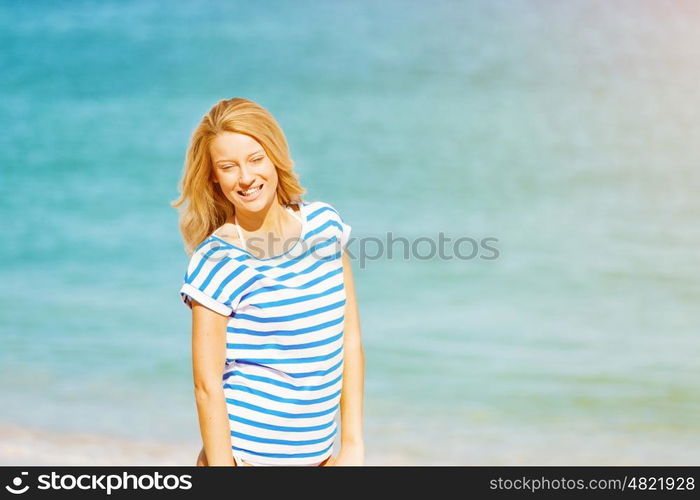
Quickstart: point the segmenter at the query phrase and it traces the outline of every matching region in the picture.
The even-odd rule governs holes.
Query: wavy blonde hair
[[[301,197],[307,191],[300,185],[299,176],[293,171],[294,163],[290,156],[288,144],[282,129],[274,118],[266,109],[254,102],[243,98],[233,98],[219,101],[203,118],[192,134],[185,160],[183,174],[179,183],[180,197],[170,203],[172,207],[177,208],[186,203],[185,207],[180,210],[179,228],[183,238],[186,252],[190,257],[200,243],[235,214],[235,207],[223,194],[219,185],[212,181],[213,171],[209,147],[213,139],[221,132],[227,131],[245,134],[250,136],[260,143],[275,166],[278,174],[277,197],[279,203],[283,205],[303,201]]]

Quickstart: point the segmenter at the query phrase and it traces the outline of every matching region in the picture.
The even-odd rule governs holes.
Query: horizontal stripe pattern
[[[342,252],[351,229],[331,205],[318,201],[301,203],[302,240],[287,253],[267,259],[258,259],[248,252],[212,235],[198,246],[189,262],[180,293],[185,304],[191,307],[191,298],[221,314],[229,316],[226,333],[226,362],[221,380],[230,424],[232,454],[239,460],[266,465],[306,465],[319,463],[330,455],[337,435],[337,424],[342,386],[344,314],[346,299],[343,275]]]

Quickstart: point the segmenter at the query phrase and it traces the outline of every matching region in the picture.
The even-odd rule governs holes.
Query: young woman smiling
[[[332,205],[320,201],[306,202],[282,130],[269,112],[248,99],[234,98],[218,102],[203,118],[191,137],[175,208],[187,203],[180,215],[180,228],[190,259],[179,294],[192,311],[192,353],[194,389],[203,446],[196,465],[362,465],[364,461],[363,417],[364,357],[351,263],[345,249],[351,229]],[[340,433],[340,452],[334,456],[332,449]]]

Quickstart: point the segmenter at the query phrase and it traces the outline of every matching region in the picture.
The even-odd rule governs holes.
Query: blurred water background
[[[308,199],[331,202],[353,228],[353,236],[453,237],[497,237],[498,260],[384,258],[354,264],[366,358],[365,431],[367,462],[375,464],[700,464],[700,259],[700,169],[700,5],[694,2],[609,1],[364,1],[168,2],[112,1],[0,3],[0,219],[2,226],[0,289],[0,462],[114,461],[113,439],[126,444],[119,463],[193,461],[201,443],[191,383],[190,313],[177,294],[187,263],[172,207],[189,137],[200,117],[218,100],[242,95],[270,109],[284,129]],[[141,443],[167,451],[152,459],[128,452]],[[74,433],[92,436],[94,446],[75,451]]]

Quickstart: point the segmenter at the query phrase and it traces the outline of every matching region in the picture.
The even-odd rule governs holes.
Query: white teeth
[[[255,188],[252,188],[247,191],[243,192],[244,191],[238,191],[238,193],[244,196],[248,196],[255,193],[261,189],[262,187],[262,185],[259,186]]]

